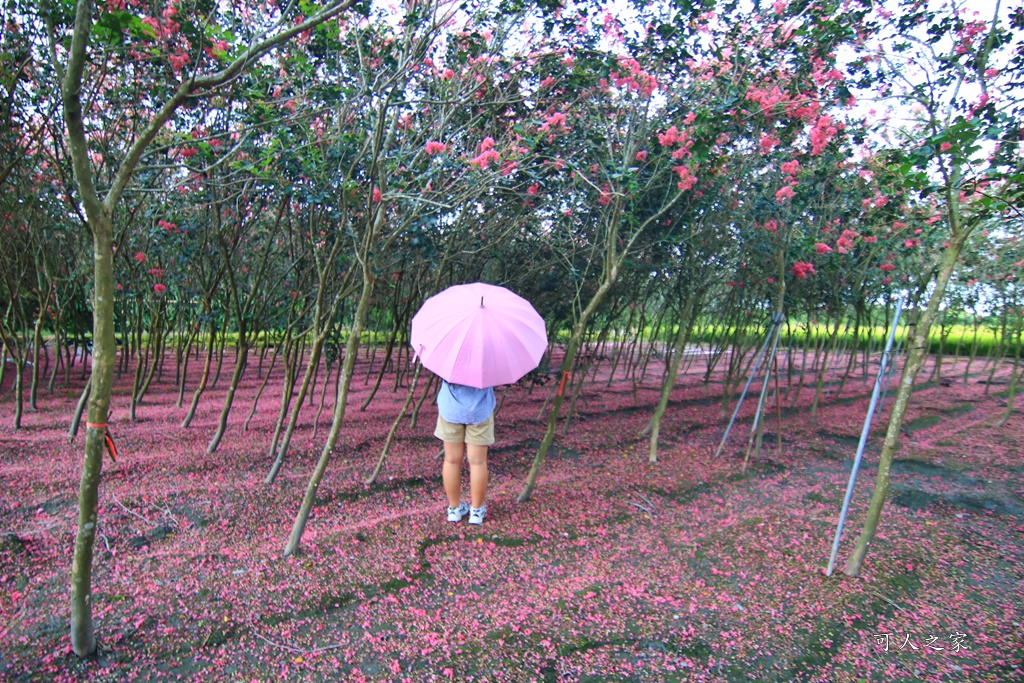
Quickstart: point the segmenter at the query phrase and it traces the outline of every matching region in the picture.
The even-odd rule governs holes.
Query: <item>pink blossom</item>
[[[775,197],[776,201],[780,203],[793,198],[795,195],[792,184],[785,186],[776,192]]]
[[[497,163],[500,159],[500,158],[496,150],[487,148],[476,157],[468,161],[470,166],[478,166],[481,170],[485,170],[491,162]]]
[[[791,270],[792,274],[799,279],[805,279],[808,275],[812,275],[816,274],[812,263],[798,261],[793,264]]]
[[[548,132],[552,129],[566,129],[566,117],[564,113],[556,112],[546,118],[544,124],[540,126],[539,130],[542,132]]]
[[[426,143],[425,150],[428,155],[433,155],[446,153],[445,152],[447,148],[445,144],[437,141],[430,141]]]
[[[940,145],[940,152],[945,152],[952,148],[952,144],[948,142],[945,142]]]
[[[542,89],[546,89],[554,87],[557,83],[557,79],[553,77],[549,76],[541,81],[540,86]]]
[[[373,201],[378,203],[382,201],[382,194],[380,189],[375,187],[372,194]]]
[[[880,208],[885,206],[889,201],[888,197],[877,192],[873,202],[874,206]]]
[[[895,269],[897,267],[893,264],[889,263],[884,263],[878,266],[878,269],[884,272],[889,272]]]
[[[921,244],[921,240],[916,238],[913,238],[905,240],[904,245],[907,248],[913,248]]]
[[[862,237],[863,241],[867,243],[876,243],[877,241],[877,237],[875,236],[866,236]]]
[[[697,180],[696,176],[692,174],[690,168],[684,165],[676,166],[671,169],[678,173],[681,181],[677,184],[678,189],[685,191],[691,189]]]
[[[135,260],[140,263],[144,263],[147,259],[146,255],[142,252],[137,252],[135,256]]]
[[[454,71],[450,68],[445,68],[438,76],[443,80],[450,80],[455,76]]]
[[[534,196],[538,194],[539,190],[539,184],[533,183],[528,187],[527,191],[527,195]]]
[[[153,284],[153,290],[156,294],[160,295],[164,293],[167,288],[164,284],[160,283]]]
[[[763,134],[759,142],[759,147],[762,154],[769,154],[776,147],[780,144],[779,138],[773,135],[767,134]]]
[[[663,133],[658,134],[659,144],[664,147],[672,146],[682,138],[676,126],[673,126]]]
[[[825,254],[830,253],[834,250],[830,246],[821,242],[819,242],[814,245],[816,252],[820,254]]]
[[[825,115],[819,118],[810,132],[810,137],[812,146],[811,155],[816,156],[822,153],[830,142],[838,132],[838,127],[833,124],[833,117]]]
[[[771,232],[776,232],[778,228],[778,222],[775,220],[769,220],[763,224],[763,228]]]
[[[164,269],[158,268],[153,268],[148,270],[148,273],[153,277],[158,279],[163,277],[164,273],[165,273]]]
[[[481,151],[485,152],[495,147],[495,142],[493,138],[488,136],[481,142]]]
[[[888,285],[892,282],[892,278],[891,277],[887,277],[882,280],[882,284],[884,285]]]
[[[637,153],[635,159],[639,162],[643,162],[647,160],[648,154],[647,150],[642,150]]]
[[[782,163],[781,168],[782,172],[788,175],[795,175],[799,170],[800,165],[798,160],[795,159],[788,162]]]
[[[179,72],[183,69],[185,65],[189,63],[190,59],[189,55],[186,53],[170,55],[168,58],[174,72]]]

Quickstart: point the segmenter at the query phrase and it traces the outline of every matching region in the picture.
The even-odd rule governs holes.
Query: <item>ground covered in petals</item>
[[[408,390],[387,379],[365,412],[358,409],[372,388],[374,371],[361,359],[345,424],[298,555],[282,560],[282,550],[330,423],[330,393],[315,436],[313,421],[322,386],[304,412],[280,477],[273,487],[263,483],[272,459],[267,453],[280,406],[278,367],[246,432],[242,425],[263,380],[252,366],[241,387],[226,436],[216,454],[205,453],[226,393],[230,357],[217,384],[206,393],[190,429],[179,427],[186,408],[176,408],[172,358],[130,423],[127,372],[117,385],[112,426],[121,457],[104,463],[93,585],[99,654],[81,661],[69,651],[69,583],[83,438],[68,443],[67,429],[82,383],[41,396],[38,407],[13,431],[13,400],[6,382],[0,406],[0,678],[15,681],[749,681],[1021,681],[1024,604],[1024,418],[1018,413],[997,428],[1007,397],[1005,368],[987,388],[979,366],[967,377],[947,359],[940,382],[923,371],[909,412],[881,526],[859,579],[841,573],[864,520],[888,406],[875,422],[834,577],[824,572],[872,384],[859,371],[842,386],[833,373],[815,420],[808,414],[815,387],[807,385],[791,410],[784,377],[782,411],[772,406],[761,453],[744,472],[742,462],[755,401],[748,400],[720,458],[713,457],[724,430],[720,377],[705,384],[699,360],[680,380],[665,419],[659,463],[647,463],[647,438],[641,434],[658,399],[660,378],[652,363],[644,379],[600,371],[585,385],[566,432],[562,427],[530,502],[515,503],[544,429],[543,408],[553,386],[508,388],[497,418],[498,441],[490,453],[489,517],[481,528],[445,522],[438,442],[431,435],[437,410],[427,401],[414,428],[405,420],[377,484],[364,485]]]

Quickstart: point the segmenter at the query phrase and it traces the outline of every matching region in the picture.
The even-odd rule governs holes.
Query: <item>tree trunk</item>
[[[292,532],[284,550],[284,557],[292,556],[299,548],[305,526],[315,501],[317,489],[323,477],[340,434],[355,363],[361,336],[368,314],[375,281],[375,276],[367,263],[364,267],[364,278],[362,291],[353,323],[353,327],[346,344],[343,367],[340,375],[339,386],[330,433],[313,474],[308,484],[301,506],[294,523]]]
[[[315,338],[303,381],[300,387],[298,395],[292,404],[292,409],[288,424],[279,444],[275,461],[265,480],[266,485],[273,484],[284,460],[306,396],[310,391],[312,378],[319,364],[322,348],[327,336],[326,330]]]
[[[574,360],[591,316],[606,297],[616,279],[617,272],[614,268],[598,289],[574,326],[561,366],[561,376],[562,388],[571,376]],[[528,501],[536,484],[537,477],[555,435],[560,410],[565,397],[564,391],[560,390],[556,393],[548,418],[547,429],[532,464],[523,489],[517,499],[520,503]]]
[[[1000,428],[1005,426],[1013,411],[1016,388],[1019,380],[1019,374],[1021,342],[1021,326],[1022,316],[1018,310],[1018,321],[1014,357],[1014,362],[1012,367],[1007,399],[1007,407],[1005,412],[996,426]]]
[[[673,344],[673,354],[670,365],[663,382],[661,397],[649,424],[650,440],[649,463],[657,463],[658,441],[661,422],[668,405],[671,393],[674,387],[681,361],[688,343],[693,323],[693,313],[698,295],[694,289],[687,300],[679,320],[679,328]]]
[[[213,358],[215,353],[217,332],[215,321],[211,317],[210,324],[209,346],[207,356],[198,386],[193,395],[190,407],[181,425],[182,428],[188,428],[196,412],[199,400],[207,385],[210,374]]]
[[[374,484],[382,468],[396,432],[410,405],[414,397],[422,364],[417,364],[413,379],[406,399],[398,415],[391,426],[377,463],[372,473],[364,482],[368,486]]]
[[[76,405],[76,409],[73,415],[69,428],[69,441],[72,441],[77,435],[79,428],[82,415],[85,410],[92,388],[92,384],[90,380],[85,386]]]
[[[40,310],[35,323],[33,335],[33,354],[30,385],[29,404],[29,409],[34,412],[37,411],[36,399],[37,395],[39,377],[40,355],[40,351],[42,339],[42,331],[43,323],[49,303],[51,289],[47,287],[47,295],[41,305]]]
[[[220,416],[217,430],[207,448],[207,453],[211,454],[215,453],[225,433],[233,399],[245,370],[248,357],[248,348],[244,330],[240,330],[237,351],[237,358],[231,380]]]
[[[904,416],[912,394],[915,379],[921,368],[928,344],[931,323],[935,316],[959,254],[967,237],[967,233],[955,233],[945,251],[937,280],[926,309],[918,322],[903,370],[898,391],[894,401],[881,453],[875,489],[869,507],[864,527],[855,548],[843,571],[849,576],[858,576],[869,546],[875,535],[887,495],[893,458],[898,444]]]
[[[93,548],[97,531],[98,489],[105,446],[105,426],[109,409],[116,352],[114,334],[113,298],[114,293],[113,256],[113,230],[110,216],[103,210],[88,212],[94,244],[93,354],[91,383],[92,388],[89,396],[85,453],[78,498],[79,504],[78,525],[71,574],[71,602],[70,631],[72,646],[78,656],[87,656],[96,650],[96,642],[92,614],[92,598],[91,587]],[[65,108],[71,106],[65,98]],[[84,5],[79,5],[80,14]]]

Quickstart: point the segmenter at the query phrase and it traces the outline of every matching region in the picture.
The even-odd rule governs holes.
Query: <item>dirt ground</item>
[[[873,380],[857,371],[838,395],[827,395],[815,421],[807,414],[814,387],[805,387],[791,410],[783,377],[782,447],[773,403],[760,457],[740,472],[754,401],[748,400],[721,458],[713,456],[724,429],[720,377],[705,385],[700,360],[680,379],[663,426],[660,463],[647,463],[647,440],[641,433],[657,400],[660,369],[652,365],[642,383],[600,370],[583,388],[577,412],[556,442],[529,503],[515,502],[544,429],[542,407],[552,387],[509,387],[497,419],[498,441],[490,452],[489,517],[480,529],[445,522],[438,442],[431,436],[436,410],[427,400],[415,429],[405,420],[377,485],[363,485],[406,394],[389,375],[366,411],[359,411],[375,372],[361,359],[342,434],[297,557],[282,560],[282,550],[329,425],[333,385],[314,437],[313,421],[323,382],[304,411],[281,475],[273,487],[262,483],[272,459],[268,451],[281,400],[280,364],[262,396],[248,431],[242,429],[262,380],[252,360],[219,451],[206,454],[230,377],[230,357],[189,429],[181,429],[171,358],[131,423],[128,419],[130,372],[118,381],[111,426],[121,457],[104,463],[93,586],[99,654],[83,661],[71,654],[68,633],[69,580],[83,437],[68,443],[67,426],[82,383],[45,394],[17,432],[13,428],[13,397],[5,385],[0,407],[0,680],[23,681],[810,681],[1019,681],[1024,663],[1024,419],[1018,411],[1003,428],[993,426],[1007,404],[1006,368],[987,389],[979,361],[965,383],[962,364],[945,364],[941,383],[922,372],[907,421],[882,522],[859,579],[840,572],[862,526],[891,397],[875,422],[833,578],[823,575]],[[828,391],[838,391],[838,376],[829,374]]]

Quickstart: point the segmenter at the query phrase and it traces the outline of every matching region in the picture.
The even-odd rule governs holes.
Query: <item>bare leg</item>
[[[443,478],[444,486],[450,507],[456,508],[460,505],[461,493],[461,473],[464,447],[464,443],[446,442],[444,444],[445,457],[443,467]]]
[[[487,456],[488,446],[466,444],[470,469],[470,483],[472,507],[478,508],[484,505],[488,483],[488,477]]]

